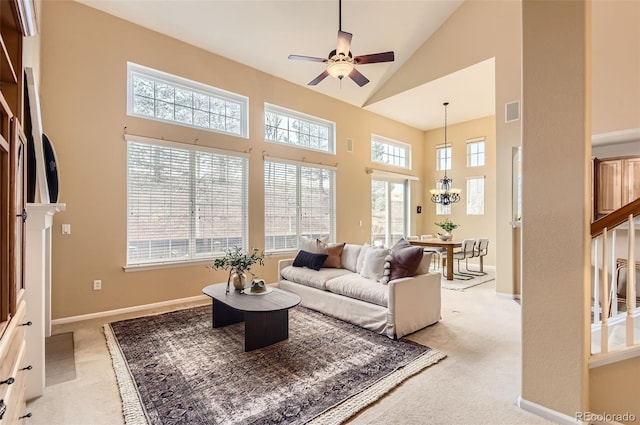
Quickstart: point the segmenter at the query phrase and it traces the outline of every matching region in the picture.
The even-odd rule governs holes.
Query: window
[[[409,233],[408,228],[407,210],[408,200],[408,180],[399,181],[390,179],[383,179],[374,176],[371,181],[372,211],[372,229],[371,240],[373,245],[383,245],[387,247],[391,247],[399,240]]]
[[[385,164],[408,169],[411,168],[411,160],[410,156],[411,152],[411,146],[407,144],[384,138],[380,136],[372,135],[371,142],[371,161],[378,163]]]
[[[451,204],[447,205],[443,205],[438,203],[437,205],[436,203],[436,215],[451,215]]]
[[[264,161],[265,209],[265,252],[270,253],[296,250],[298,246],[298,241],[300,237],[335,239],[335,171],[331,169],[274,159]]]
[[[266,141],[285,144],[303,148],[335,154],[335,123],[319,118],[265,103],[264,128]]]
[[[452,154],[451,147],[446,147],[442,146],[436,148],[436,170],[440,171],[445,170],[450,170],[451,166]]]
[[[210,258],[224,253],[226,249],[237,246],[247,250],[248,244],[248,159],[244,156],[219,152],[200,147],[184,146],[172,143],[132,137],[128,139],[127,155],[128,159],[127,202],[127,265],[157,264]]]
[[[471,177],[467,179],[467,215],[484,215],[484,176],[480,177]]]
[[[482,139],[478,139],[467,141],[467,167],[477,167],[485,165],[485,143],[484,138],[480,138]]]
[[[224,133],[242,137],[248,137],[248,98],[243,96],[132,63],[128,63],[128,86],[127,94],[128,98],[127,113],[134,116],[162,121],[180,125]]]

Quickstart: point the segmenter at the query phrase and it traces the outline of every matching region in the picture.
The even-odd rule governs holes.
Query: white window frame
[[[167,123],[245,138],[249,137],[248,117],[249,113],[248,97],[177,76],[130,62],[127,62],[127,115]],[[191,124],[175,119],[175,110],[173,119],[168,119],[157,116],[157,112],[152,115],[135,112],[134,76],[138,76],[156,83],[165,84],[177,89],[198,95],[208,97],[209,101],[213,100],[238,105],[240,109],[237,117],[228,117],[239,120],[239,128],[238,132],[193,124],[193,116]],[[211,119],[210,111],[201,110],[194,106],[190,108],[186,106],[176,105],[186,110],[197,111],[208,114]],[[154,95],[154,103],[160,102]]]
[[[485,176],[474,176],[470,177],[467,177],[466,192],[466,215],[484,215],[485,207],[485,183],[486,179]],[[475,184],[476,188],[473,187]]]
[[[265,231],[264,239],[265,247],[264,254],[271,255],[291,252],[299,249],[299,242],[301,237],[327,237],[329,241],[334,241],[336,233],[336,168],[319,164],[302,162],[272,157],[265,157],[263,168],[265,172],[269,163],[288,165],[296,168],[295,177],[295,202],[296,216],[294,222],[289,225],[293,229],[289,236],[291,240],[290,244],[285,243],[282,248],[277,248],[273,247],[273,243],[268,241],[268,238],[272,238],[272,235],[267,235],[270,209],[271,205],[267,202],[266,198],[268,191],[266,186],[269,181],[268,176],[263,176],[265,188],[264,192],[265,196],[265,207],[264,211]],[[301,184],[301,171],[304,169],[321,170],[328,172],[330,188],[328,211],[329,211],[329,223],[328,236],[323,232],[304,232],[301,225],[302,217],[307,211],[303,208],[302,201],[303,196]],[[282,199],[282,202],[291,201],[291,199],[286,200]]]
[[[196,200],[197,196],[195,184],[196,179],[195,172],[196,168],[195,160],[190,159],[189,170],[190,182],[188,191],[190,211],[188,245],[186,254],[181,257],[171,257],[133,260],[130,251],[133,247],[130,237],[130,212],[131,192],[129,152],[129,147],[132,143],[171,148],[177,151],[188,151],[189,158],[194,158],[196,153],[201,153],[219,155],[240,159],[242,166],[242,179],[239,183],[243,189],[238,194],[239,199],[236,200],[242,205],[241,222],[241,228],[236,229],[241,240],[241,244],[232,244],[246,250],[248,249],[248,190],[249,172],[248,155],[243,153],[215,149],[201,146],[197,146],[137,136],[127,135],[125,139],[127,143],[127,214],[126,263],[125,270],[145,269],[207,261],[224,253],[230,246],[220,246],[219,250],[199,254],[197,247],[198,238]],[[168,236],[170,242],[175,238],[184,239],[183,235],[178,236]],[[149,235],[148,242],[153,241],[153,236]],[[210,235],[212,240],[214,235]]]
[[[447,143],[446,149],[444,144],[436,146],[436,171],[440,171],[451,170],[452,164],[452,146]],[[442,163],[444,161],[445,166],[443,168]],[[444,159],[443,157],[442,152],[444,152]]]
[[[410,215],[410,207],[411,203],[410,192],[410,181],[420,181],[417,177],[410,175],[399,173],[390,172],[378,170],[370,170],[371,178],[371,185],[370,196],[373,202],[373,181],[377,181],[386,183],[387,187],[386,193],[389,194],[390,184],[403,184],[403,200],[404,204],[403,213],[403,233],[398,235],[400,238],[410,234],[410,228],[411,224]],[[391,233],[390,224],[388,220],[390,216],[393,218],[390,210],[391,206],[387,198],[385,207],[387,222],[385,225],[385,235],[383,245],[387,247],[391,246],[397,241],[398,237],[394,238]],[[372,227],[370,231],[372,244],[381,244],[374,238],[373,219],[372,222]],[[371,212],[373,216],[373,204]]]
[[[266,142],[281,144],[287,146],[332,154],[335,155],[336,151],[335,140],[336,126],[335,122],[327,120],[321,118],[268,103],[264,103],[264,123],[263,127],[264,131],[264,138]],[[290,119],[300,122],[310,127],[312,126],[325,127],[327,132],[327,137],[326,141],[327,145],[326,149],[309,145],[299,144],[284,141],[280,141],[273,138],[268,137],[269,132],[268,127],[274,128],[267,123],[267,114],[273,114],[277,115],[282,119],[287,119],[288,124]],[[290,134],[298,135],[302,132],[291,129],[287,124],[287,129],[283,130]],[[304,132],[305,136],[313,137],[310,129],[308,134]]]
[[[481,167],[485,166],[486,162],[486,148],[485,137],[480,138],[472,139],[467,140],[467,167],[473,168],[477,167]],[[477,151],[472,153],[471,150],[473,146],[482,146],[482,152]],[[472,165],[473,160],[474,156],[476,159],[476,164]],[[478,161],[481,156],[482,161]]]
[[[412,168],[411,145],[406,143],[384,137],[379,135],[371,134],[371,161],[375,163],[383,164],[409,170]],[[383,150],[381,159],[376,158],[375,151],[375,145],[380,146]],[[399,163],[404,160],[404,164]]]

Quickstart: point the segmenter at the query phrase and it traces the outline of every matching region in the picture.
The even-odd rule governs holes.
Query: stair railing
[[[640,198],[628,204],[591,224],[592,243],[593,290],[592,305],[592,338],[597,339],[593,331],[599,331],[600,345],[598,349],[592,345],[592,353],[596,353],[600,356],[616,351],[640,348],[640,344],[635,344],[635,320],[640,314],[636,299],[636,267],[637,267],[635,234],[636,224],[635,219],[640,213]],[[625,298],[626,304],[626,313],[618,313],[618,281],[620,268],[624,266],[624,253],[616,253],[617,237],[621,228],[628,228],[626,257],[627,277]],[[610,335],[614,326],[621,326],[625,324],[625,340],[624,347],[610,348]]]

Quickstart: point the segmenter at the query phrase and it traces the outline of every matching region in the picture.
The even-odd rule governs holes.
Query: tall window
[[[335,170],[291,162],[281,161],[275,160],[265,160],[264,165],[265,205],[265,252],[270,253],[294,250],[298,248],[298,241],[301,236],[313,238],[327,238],[331,240],[335,240]]]
[[[452,152],[451,147],[440,146],[436,148],[436,168],[438,171],[445,170],[451,170]]]
[[[484,181],[485,179],[483,175],[482,177],[471,177],[467,179],[467,215],[484,215]]]
[[[237,246],[246,249],[248,245],[248,161],[246,157],[199,148],[139,138],[129,138],[127,150],[127,265],[153,264],[210,258],[222,254],[228,248]]]
[[[378,136],[372,134],[371,143],[371,161],[373,162],[390,165],[403,168],[411,168],[411,146],[407,144]]]
[[[387,247],[391,247],[404,236],[408,234],[408,221],[407,217],[408,193],[408,181],[398,181],[382,179],[374,177],[371,182],[372,210],[372,223],[371,240],[374,245],[383,245]]]
[[[305,114],[265,103],[265,124],[264,128],[266,141],[285,144],[335,154],[335,123]]]
[[[477,167],[485,165],[485,143],[484,138],[467,141],[467,167]]]
[[[129,115],[163,121],[175,124],[220,132],[243,137],[248,137],[248,98],[243,96],[132,63],[128,63],[128,104],[127,111]]]

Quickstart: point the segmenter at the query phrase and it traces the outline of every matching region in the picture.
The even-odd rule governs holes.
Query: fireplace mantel
[[[66,203],[28,203],[26,207],[28,215],[26,223],[25,292],[26,303],[32,325],[26,333],[26,342],[27,346],[26,355],[27,364],[32,365],[33,369],[27,376],[26,400],[28,400],[42,395],[45,387],[45,337],[51,336],[51,268],[52,238],[51,229],[54,214],[66,210]]]

